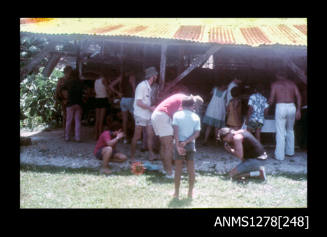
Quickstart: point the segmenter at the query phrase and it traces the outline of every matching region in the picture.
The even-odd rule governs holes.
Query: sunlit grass
[[[180,200],[173,200],[172,195],[174,188],[173,181],[166,180],[162,175],[152,172],[137,176],[128,171],[124,171],[107,176],[100,175],[97,170],[87,169],[70,169],[21,165],[20,180],[20,200],[21,208],[272,208],[277,207],[300,208],[307,207],[307,180],[305,175],[284,175],[274,176],[268,175],[268,181],[264,182],[257,181],[233,182],[225,177],[211,174],[197,173],[195,187],[195,197],[191,200],[186,199],[188,186],[187,173],[181,181]]]

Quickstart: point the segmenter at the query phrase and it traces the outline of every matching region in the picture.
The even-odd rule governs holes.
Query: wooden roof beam
[[[48,77],[49,77],[54,69],[58,63],[61,57],[61,54],[52,54],[45,68],[43,69],[42,74],[43,76]]]
[[[205,52],[206,53],[196,58],[187,69],[178,76],[164,89],[163,94],[167,92],[179,82],[184,78],[191,72],[196,68],[201,66],[210,56],[215,54],[217,52],[222,48],[222,46],[216,45],[214,45]]]
[[[21,69],[20,74],[20,78],[21,80],[27,75],[32,72],[34,68],[38,65],[39,65],[43,58],[44,59],[53,49],[54,45],[52,44],[50,44],[33,58],[31,60],[28,64]]]

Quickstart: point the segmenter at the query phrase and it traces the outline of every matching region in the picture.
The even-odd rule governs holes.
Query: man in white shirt
[[[145,80],[139,83],[136,88],[135,92],[134,107],[134,115],[135,125],[134,134],[131,143],[131,161],[134,162],[135,160],[136,142],[141,138],[142,128],[146,128],[147,136],[147,140],[149,152],[149,159],[150,161],[154,160],[154,156],[152,146],[154,133],[151,124],[151,116],[152,112],[155,108],[155,106],[151,106],[151,86],[157,79],[158,73],[154,67],[150,67],[145,70]]]

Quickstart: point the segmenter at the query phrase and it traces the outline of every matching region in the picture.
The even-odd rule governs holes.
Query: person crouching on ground
[[[106,130],[100,135],[95,148],[94,150],[94,154],[96,158],[103,161],[102,166],[100,170],[100,172],[106,174],[110,174],[111,172],[109,168],[109,161],[114,162],[123,162],[127,160],[127,156],[125,154],[121,153],[116,150],[116,146],[119,140],[124,137],[124,133],[123,133],[118,125],[119,124],[113,124],[110,129]]]
[[[188,198],[192,198],[193,194],[193,190],[195,179],[194,159],[194,155],[196,151],[195,146],[195,140],[199,137],[201,128],[200,118],[197,114],[193,112],[195,102],[192,96],[188,96],[182,100],[182,106],[183,110],[177,112],[173,115],[173,119],[172,123],[174,131],[174,136],[177,153],[175,157],[175,175],[174,179],[175,183],[175,187],[174,198],[179,198],[179,192],[180,182],[183,164],[185,158],[187,165],[187,169],[189,177],[189,183]]]
[[[217,135],[217,139],[223,142],[226,150],[241,160],[242,162],[230,171],[229,176],[234,180],[251,177],[261,178],[262,180],[266,180],[265,169],[263,165],[263,160],[267,159],[267,155],[262,145],[251,133],[246,130],[241,129],[239,130],[233,130],[230,128],[224,127],[219,130]]]

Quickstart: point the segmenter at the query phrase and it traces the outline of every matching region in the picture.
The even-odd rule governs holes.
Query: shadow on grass
[[[105,176],[107,175],[102,174],[99,172],[99,168],[70,168],[64,167],[48,166],[42,166],[26,164],[21,164],[20,166],[20,170],[26,172],[30,171],[31,172],[44,173],[59,174],[57,173],[78,174],[85,174],[90,175],[107,177],[119,175],[120,176],[137,176],[130,171],[132,170],[127,169],[121,170],[117,172],[118,171],[114,171],[109,175]],[[153,183],[170,183],[174,182],[174,180],[165,178],[164,175],[156,171],[147,171],[142,175],[145,175],[147,180]]]
[[[168,204],[168,208],[180,208],[188,206],[192,203],[192,199],[188,198],[180,199],[172,198],[172,199]]]
[[[41,173],[51,173],[55,174],[58,173],[81,174],[93,175],[106,177],[105,175],[100,173],[98,168],[73,168],[50,166],[42,166],[26,164],[20,164],[20,171],[29,171]],[[242,181],[232,181],[240,184],[257,183],[262,183],[269,182],[269,178],[274,177],[281,177],[294,180],[307,180],[307,174],[285,173],[278,173],[280,174],[267,175],[267,181],[263,181],[258,179],[253,178]],[[144,175],[146,175],[147,180],[153,183],[173,183],[174,181],[173,179],[169,179],[165,178],[163,174],[162,174],[157,171],[146,171]],[[221,173],[220,175],[209,172],[196,172],[202,176],[207,176],[216,177],[222,180],[231,180],[227,174],[222,175]],[[123,169],[125,170],[115,171],[107,177],[118,175],[123,176],[136,176],[128,169]],[[187,175],[183,175],[181,179],[187,179]]]

